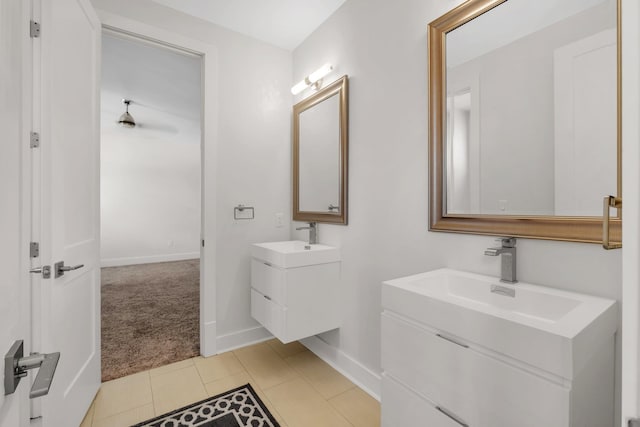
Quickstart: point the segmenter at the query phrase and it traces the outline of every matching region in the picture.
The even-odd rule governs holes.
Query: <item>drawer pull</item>
[[[272,298],[266,295],[264,295],[264,298],[270,301],[272,300]]]
[[[460,346],[465,348],[469,348],[469,346],[465,344],[459,342],[453,339],[438,333],[435,335],[437,336],[452,343]]]
[[[267,266],[272,267],[272,264],[268,262],[263,262],[263,264]]]
[[[457,423],[464,427],[469,427],[469,425],[465,423],[460,419],[456,416],[444,409],[439,406],[436,406],[436,409]]]

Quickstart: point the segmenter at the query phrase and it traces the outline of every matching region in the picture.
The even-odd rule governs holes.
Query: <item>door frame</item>
[[[640,157],[640,124],[637,119],[640,112],[640,61],[637,52],[637,46],[640,39],[640,6],[636,0],[621,0],[621,8],[625,13],[620,13],[622,36],[620,42],[622,65],[622,153],[623,194],[622,261],[622,358],[621,391],[622,415],[621,426],[627,427],[627,419],[640,417],[640,330],[638,326],[640,319],[640,267],[638,260],[640,253],[640,195],[638,191],[640,184],[640,172],[637,168]]]
[[[31,220],[31,212],[32,158],[35,152],[29,145],[33,122],[33,76],[34,40],[29,35],[29,21],[34,18],[32,1],[14,1],[4,4],[1,16],[3,24],[7,24],[4,34],[10,39],[10,48],[17,57],[7,65],[7,76],[19,76],[19,80],[5,83],[15,86],[14,91],[5,101],[8,108],[15,108],[4,118],[12,121],[8,139],[3,142],[11,146],[10,150],[3,150],[3,155],[10,156],[7,160],[11,165],[8,171],[13,179],[7,183],[6,188],[11,188],[10,194],[3,194],[3,203],[9,203],[7,218],[18,219],[14,231],[2,241],[3,248],[14,254],[2,264],[4,280],[9,281],[0,285],[8,290],[17,290],[9,313],[15,321],[0,327],[6,329],[0,335],[15,340],[20,339],[24,341],[24,353],[28,354],[33,351],[32,332],[31,281],[36,275],[29,274],[30,268],[39,266],[40,258],[30,258],[29,253],[29,243],[32,239]],[[29,391],[33,375],[28,375],[13,394],[4,395],[4,387],[0,385],[0,425],[9,422],[20,427],[27,427],[31,424]],[[3,339],[0,354],[4,355],[8,350]]]
[[[141,22],[103,11],[97,10],[103,29],[125,35],[195,54],[201,57],[202,71],[201,78],[201,206],[200,283],[200,354],[205,357],[217,354],[216,301],[216,251],[217,179],[216,169],[217,159],[218,96],[217,73],[218,66],[217,51],[215,46],[193,39]]]

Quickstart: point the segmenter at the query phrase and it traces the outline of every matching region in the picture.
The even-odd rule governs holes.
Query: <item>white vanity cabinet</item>
[[[381,318],[382,340],[382,426],[477,427],[614,427],[614,340],[617,317],[615,301],[545,289],[531,285],[515,285],[516,295],[512,300],[495,299],[495,294],[487,297],[482,292],[485,286],[488,294],[496,279],[448,270],[384,282],[382,295],[383,311]],[[534,307],[523,308],[531,301],[546,301],[545,313],[535,312],[540,318],[533,318]]]
[[[339,253],[337,249],[323,245],[311,245],[312,249],[303,249],[309,246],[301,242],[275,242],[253,245],[251,265],[251,315],[284,344],[340,327],[341,318],[339,289],[340,271]],[[269,251],[281,250],[273,256]]]

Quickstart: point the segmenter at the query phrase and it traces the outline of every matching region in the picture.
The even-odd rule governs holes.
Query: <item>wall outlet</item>
[[[284,214],[282,213],[276,213],[275,216],[275,226],[278,228],[280,228],[284,226]]]

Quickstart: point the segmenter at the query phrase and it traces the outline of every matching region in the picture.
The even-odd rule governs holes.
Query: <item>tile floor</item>
[[[380,425],[380,407],[378,402],[297,342],[285,345],[275,339],[208,358],[197,357],[107,382],[103,384],[80,427],[111,427],[128,426],[217,394],[249,382],[277,420],[284,427],[376,427]]]

